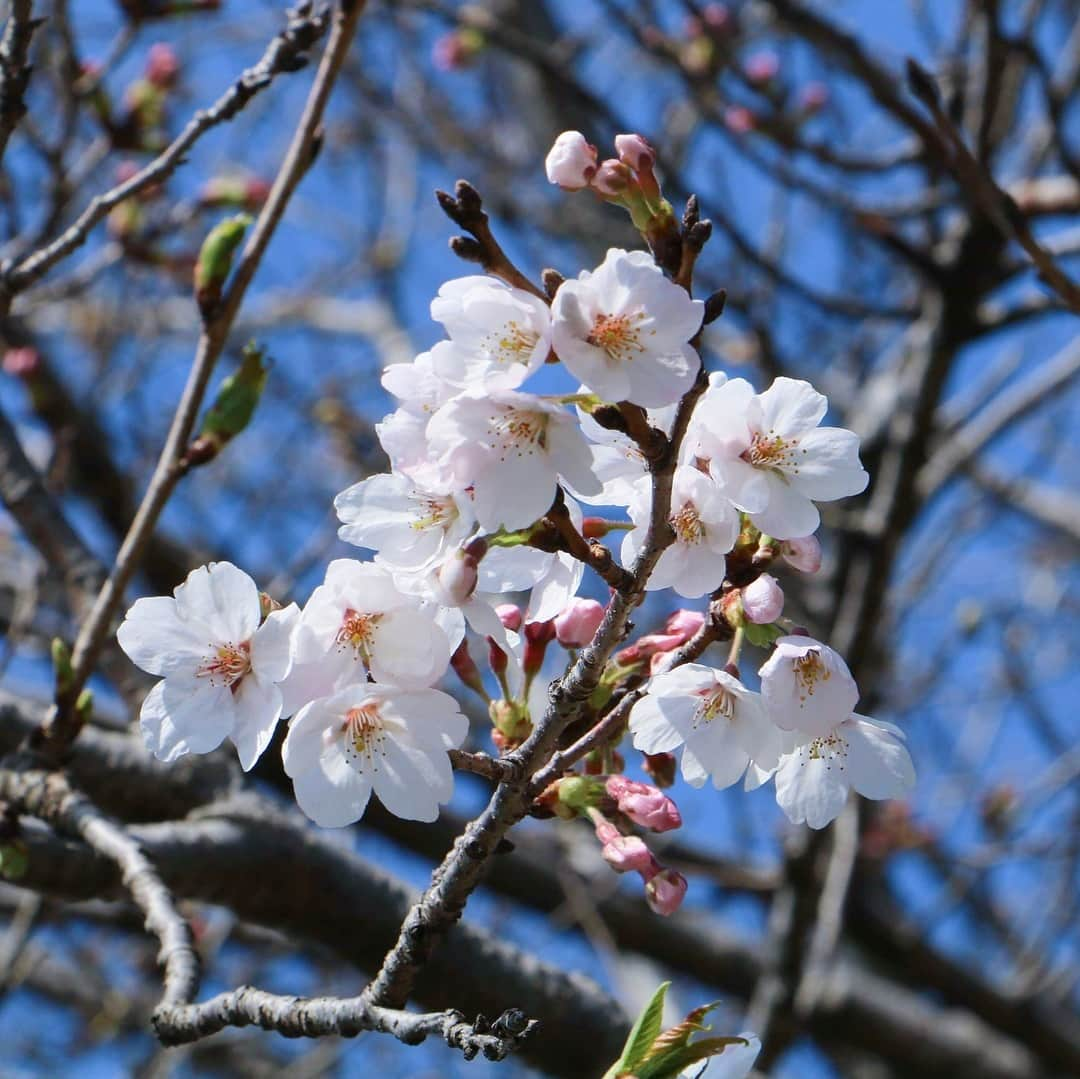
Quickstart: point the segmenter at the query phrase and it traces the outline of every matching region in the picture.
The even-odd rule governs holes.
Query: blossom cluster
[[[334,499],[343,540],[373,555],[333,561],[303,607],[279,607],[233,564],[217,563],[195,570],[171,597],[139,599],[119,630],[119,642],[135,663],[161,679],[142,706],[141,726],[148,748],[163,761],[211,750],[231,738],[244,769],[252,768],[283,718],[290,719],[281,754],[301,809],[322,826],[342,826],[360,818],[373,792],[391,813],[431,821],[453,793],[452,751],[464,746],[470,726],[455,698],[436,687],[450,670],[487,704],[495,748],[508,753],[527,740],[547,708],[551,644],[566,651],[561,667],[605,631],[606,606],[580,596],[586,563],[609,534],[623,537],[603,558],[633,581],[651,544],[665,547],[643,587],[709,601],[708,611],[683,610],[609,659],[584,715],[599,724],[612,701],[635,693],[628,731],[652,784],[626,778],[618,730],[540,796],[537,810],[591,819],[606,861],[619,872],[640,872],[653,909],[668,914],[680,904],[687,882],[658,862],[637,833],[677,828],[682,819],[664,788],[674,781],[676,750],[683,779],[692,787],[775,784],[777,802],[791,820],[821,828],[837,815],[851,788],[870,799],[902,796],[914,782],[911,761],[898,728],[855,714],[859,691],[842,657],[783,618],[784,592],[766,568],[812,573],[821,565],[818,504],[861,493],[867,483],[854,432],[824,425],[828,401],[806,381],[780,377],[760,393],[745,379],[704,373],[697,346],[706,310],[646,252],[611,249],[599,266],[559,283],[551,296],[478,274],[442,285],[430,309],[446,337],[410,363],[389,366],[381,379],[397,405],[376,427],[392,469],[349,486]],[[619,137],[619,174],[649,202],[649,230],[668,212],[654,185],[652,148],[637,135]],[[549,176],[568,190],[596,184],[595,151],[575,132],[561,136],[548,159]],[[667,521],[654,521],[655,469],[647,440],[670,439],[674,458]],[[679,650],[709,626],[733,646],[724,669],[682,660]],[[755,691],[741,681],[738,663],[744,640],[771,649]],[[487,648],[487,676],[470,654],[469,631]],[[566,392],[549,392],[561,370]]]

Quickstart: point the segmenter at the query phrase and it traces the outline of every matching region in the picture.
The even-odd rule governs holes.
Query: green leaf
[[[201,247],[195,268],[194,281],[196,296],[201,310],[206,313],[214,306],[220,297],[222,288],[231,270],[233,257],[253,219],[249,214],[240,214],[226,219],[214,227],[206,237]]]
[[[735,1036],[709,1038],[672,1048],[650,1059],[638,1068],[635,1074],[637,1079],[676,1079],[683,1070],[694,1063],[721,1054],[727,1046],[749,1044],[745,1039]]]
[[[629,1034],[620,1057],[605,1074],[604,1079],[613,1079],[626,1073],[637,1074],[639,1066],[646,1058],[662,1028],[663,1011],[666,993],[672,982],[666,981],[659,986],[648,1004],[639,1016]]]
[[[264,389],[268,371],[263,351],[252,341],[243,349],[243,359],[239,369],[223,380],[214,403],[204,418],[201,435],[214,437],[222,444],[243,431],[250,421]]]
[[[51,655],[54,671],[56,694],[62,694],[68,691],[72,684],[74,676],[71,649],[61,637],[55,637],[51,643]]]
[[[689,1043],[690,1038],[694,1033],[712,1029],[702,1024],[702,1020],[707,1013],[720,1005],[721,1001],[715,1001],[697,1008],[690,1012],[682,1022],[660,1034],[655,1040],[650,1056],[656,1056],[673,1048],[684,1046]]]
[[[751,644],[760,648],[768,648],[780,637],[786,633],[781,627],[775,624],[758,625],[747,620],[744,626],[746,640]]]

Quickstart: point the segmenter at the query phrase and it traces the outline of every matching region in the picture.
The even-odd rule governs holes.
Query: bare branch
[[[32,0],[12,0],[10,12],[0,44],[0,159],[2,159],[12,132],[26,112],[26,106],[23,99],[31,74],[28,58],[31,40],[34,33],[44,20],[32,18]]]

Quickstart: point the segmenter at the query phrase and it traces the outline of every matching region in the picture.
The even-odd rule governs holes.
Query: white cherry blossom
[[[671,588],[680,595],[689,598],[697,598],[714,590],[722,583],[725,571],[725,556],[733,547],[740,528],[739,513],[710,477],[692,466],[678,466],[673,479],[669,522],[675,534],[675,541],[664,550],[647,584],[649,590]],[[631,565],[643,543],[650,514],[651,486],[647,480],[637,485],[627,511],[637,527],[624,536],[621,554],[624,567]]]
[[[853,714],[823,736],[799,738],[782,757],[775,774],[776,800],[793,824],[805,823],[814,829],[824,827],[838,815],[852,789],[867,798],[877,800],[903,797],[914,786],[915,773],[902,731],[892,724]]]
[[[378,474],[359,482],[336,496],[334,505],[342,525],[338,532],[340,538],[349,543],[379,552],[384,563],[407,568],[423,566],[463,540],[470,534],[475,522],[469,497],[448,491],[421,487],[404,475]]]
[[[361,818],[373,791],[388,811],[407,820],[433,821],[453,793],[453,775],[447,751],[464,743],[469,724],[452,697],[435,689],[403,690],[395,687],[356,683],[304,706],[291,722],[283,747],[284,772],[292,778],[297,802],[308,817],[324,827],[341,827]]]
[[[538,397],[505,389],[486,394],[470,391],[451,399],[433,416],[427,427],[428,447],[438,463],[461,488],[472,488],[476,517],[484,529],[520,529],[532,524],[551,507],[560,475],[578,492],[595,495],[601,487],[591,472],[586,442],[571,413]]]
[[[209,753],[228,738],[234,741],[243,770],[249,770],[268,745],[283,709],[280,684],[290,672],[292,635],[299,613],[295,605],[271,613],[262,623],[258,588],[248,575],[229,562],[218,562],[194,569],[170,597],[141,598],[134,603],[117,632],[119,644],[136,665],[161,679],[144,699],[139,724],[147,747],[158,759],[170,762],[188,753]]]
[[[342,558],[329,563],[324,584],[316,588],[304,608],[294,637],[294,667],[283,687],[287,714],[352,682],[362,681],[370,674],[375,680],[406,688],[428,687],[444,674],[449,664],[450,650],[446,633],[421,606],[416,597],[399,592],[390,573],[380,566]]]
[[[557,137],[545,160],[546,175],[550,183],[555,184],[566,190],[578,190],[588,186],[597,169],[597,151],[579,131],[564,131]]]
[[[700,357],[688,343],[700,328],[704,311],[703,302],[691,299],[686,291],[667,279],[647,252],[610,249],[603,263],[593,272],[583,271],[577,280],[563,282],[551,306],[553,347],[566,368],[592,391],[608,402],[627,401],[647,407],[664,406],[678,400],[692,385],[700,367]]]
[[[784,730],[798,730],[814,737],[823,737],[851,714],[858,700],[858,688],[843,658],[830,647],[807,636],[786,636],[778,639],[772,654],[759,670],[762,696],[770,718]]]
[[[514,389],[545,362],[551,347],[551,321],[549,306],[538,297],[489,277],[471,276],[446,282],[431,305],[432,317],[444,325],[454,348],[433,350],[434,369],[439,378],[461,390],[480,387],[487,389]]]
[[[710,472],[737,506],[750,514],[754,524],[764,532],[779,539],[806,537],[815,531],[821,519],[814,501],[828,501],[862,492],[869,480],[858,459],[858,437],[847,429],[818,426],[827,409],[827,400],[806,382],[779,377],[759,396],[745,379],[735,379],[710,386],[695,409],[689,440],[694,455],[708,462]]]
[[[729,674],[700,664],[687,664],[653,677],[646,694],[634,706],[628,723],[635,748],[647,754],[670,752],[682,746],[681,771],[688,784],[699,788],[710,775],[717,790],[736,784],[751,763],[768,772],[777,766],[782,743],[780,731],[766,717],[759,696]]]

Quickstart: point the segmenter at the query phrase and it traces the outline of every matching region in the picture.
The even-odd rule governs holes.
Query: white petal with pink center
[[[665,406],[679,400],[692,385],[700,367],[700,357],[688,343],[701,326],[705,306],[665,277],[647,252],[610,249],[603,263],[594,272],[583,271],[577,280],[562,283],[551,308],[553,345],[564,366],[593,392],[608,402],[628,401],[647,407]]]
[[[551,347],[550,312],[547,304],[538,297],[489,277],[472,276],[445,282],[431,306],[432,317],[444,325],[455,348],[433,352],[434,368],[440,378],[462,390],[474,388],[495,389],[514,389],[545,363]]]
[[[647,693],[632,708],[629,725],[635,748],[647,754],[670,752],[682,746],[681,769],[685,781],[698,788],[710,777],[718,790],[736,783],[752,764],[769,771],[777,766],[781,745],[781,733],[766,717],[759,696],[728,673],[699,664],[687,664],[652,678]]]
[[[869,799],[880,800],[903,797],[914,787],[915,779],[914,768],[900,729],[891,724],[853,714],[824,736],[800,738],[792,749],[783,755],[775,774],[776,800],[793,824],[807,823],[811,828],[823,828],[840,813],[852,789]]]
[[[147,695],[140,712],[140,726],[147,748],[159,759],[170,762],[188,753],[209,753],[228,737],[235,743],[243,770],[249,770],[269,743],[282,711],[281,683],[289,673],[292,660],[292,638],[300,614],[295,605],[271,613],[262,623],[258,590],[253,580],[231,563],[221,562],[194,569],[171,597],[155,597],[136,600],[117,632],[119,644],[137,666],[163,678]]]
[[[747,381],[737,378],[706,392],[694,413],[690,436],[696,455],[709,463],[710,471],[737,506],[749,513],[755,525],[764,532],[779,539],[806,537],[815,531],[821,519],[814,501],[828,501],[862,492],[869,480],[858,459],[858,436],[845,429],[818,426],[827,409],[827,399],[804,381],[778,377],[764,394],[756,395]]]
[[[374,564],[340,558],[329,564],[324,584],[315,589],[304,608],[295,636],[293,670],[283,686],[287,715],[316,697],[327,695],[350,683],[364,681],[369,674],[378,682],[408,688],[428,687],[444,674],[449,664],[449,643],[445,631],[421,608],[419,598],[399,592],[388,569]]]
[[[823,737],[851,714],[858,700],[858,688],[843,658],[830,647],[807,636],[786,636],[777,640],[772,654],[759,670],[763,700],[771,720],[784,730],[798,730],[815,737]]]
[[[701,597],[719,587],[723,580],[726,566],[725,556],[733,548],[740,526],[738,511],[710,477],[692,466],[678,466],[673,481],[669,521],[676,539],[662,554],[646,586],[648,590],[671,588],[680,595],[689,598]],[[650,515],[651,486],[647,480],[637,485],[627,511],[636,527],[624,537],[621,554],[623,565],[629,567],[637,556],[644,540]]]
[[[433,821],[453,793],[453,774],[447,751],[462,745],[468,733],[468,721],[452,697],[434,689],[408,690],[374,684],[354,684],[304,706],[291,722],[283,747],[284,770],[293,780],[296,800],[306,815],[324,827],[341,827],[360,819],[373,792],[391,814],[410,820]]]
[[[443,489],[422,487],[403,475],[379,474],[361,481],[336,496],[334,505],[342,525],[337,534],[342,540],[380,553],[385,563],[409,568],[422,566],[436,558],[445,550],[455,546],[469,535],[475,522],[469,497]]]
[[[508,390],[482,394],[470,391],[450,400],[432,418],[427,427],[428,448],[440,467],[463,489],[472,488],[476,518],[484,529],[521,529],[533,523],[551,507],[560,475],[576,490],[586,495],[598,493],[601,487],[589,468],[590,456],[580,428],[567,411],[538,397]]]

